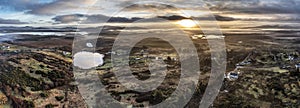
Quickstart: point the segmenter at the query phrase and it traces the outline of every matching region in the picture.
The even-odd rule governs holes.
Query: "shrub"
[[[59,101],[63,100],[64,98],[64,96],[55,96],[56,100]]]

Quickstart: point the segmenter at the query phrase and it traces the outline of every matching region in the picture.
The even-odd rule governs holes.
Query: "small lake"
[[[74,55],[73,62],[74,66],[78,67],[82,69],[89,69],[99,66],[103,65],[104,61],[103,60],[104,55],[103,54],[90,52],[82,51],[83,52],[79,52],[75,54]]]

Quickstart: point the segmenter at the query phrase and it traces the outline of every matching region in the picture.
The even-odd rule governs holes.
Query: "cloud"
[[[0,0],[0,8],[5,9],[24,12],[24,15],[29,14],[35,16],[42,16],[39,18],[47,21],[51,20],[51,19],[57,23],[68,23],[77,22],[83,20],[87,23],[102,22],[110,19],[110,22],[131,22],[136,21],[143,18],[126,18],[136,16],[145,18],[154,17],[159,16],[157,17],[165,18],[171,20],[176,20],[185,19],[186,16],[176,9],[180,8],[179,10],[186,10],[190,12],[192,17],[198,17],[206,13],[198,7],[207,6],[215,15],[216,20],[221,21],[235,21],[233,20],[250,21],[296,21],[300,19],[300,4],[299,0],[203,0],[205,4],[201,3],[197,0],[167,0],[163,1],[167,4],[145,3],[147,4],[133,4],[136,2],[144,2],[137,0],[100,0],[94,5],[97,0]],[[109,16],[113,13],[122,8],[129,5],[131,5],[123,11],[119,15],[123,17],[114,17],[110,18]],[[255,15],[268,16],[266,17],[254,17],[251,15]],[[177,4],[176,8],[168,4],[168,3],[172,4],[172,3]],[[51,15],[45,17],[42,15]],[[87,9],[90,12],[86,12]],[[53,16],[57,16],[54,19]],[[286,16],[279,16],[284,15]]]
[[[86,23],[93,23],[97,22],[95,23],[99,22],[97,23],[102,22],[107,22],[105,21],[110,22],[133,22],[141,19],[143,18],[139,18],[135,17],[133,18],[117,17],[110,17],[103,15],[100,14],[96,15],[89,15],[85,16],[88,18],[83,22]]]
[[[58,0],[50,3],[42,4],[35,5],[34,7],[30,7],[28,12],[26,13],[41,15],[56,15],[61,13],[72,12],[80,12],[85,10],[95,3],[96,0]],[[99,8],[100,10],[100,7]]]
[[[241,19],[232,18],[234,17],[224,16],[215,14],[214,17],[214,19],[210,18],[212,17],[205,16],[197,17],[193,19],[200,20],[211,20],[224,21],[232,21],[239,20]]]
[[[15,11],[19,12],[23,12],[27,14],[40,15],[55,15],[64,14],[79,13],[83,13],[87,10],[95,10],[95,11],[103,9],[101,6],[102,5],[98,5],[92,6],[98,1],[96,0],[0,0],[0,7],[2,10],[0,11],[2,11],[6,10],[15,12]]]
[[[163,0],[163,2],[159,1],[151,2],[153,1],[148,1],[144,2],[140,0],[124,0],[116,2],[117,5],[115,6],[122,7],[122,8],[129,5],[128,10],[136,11],[134,10],[143,10],[147,9],[152,10],[157,10],[161,11],[166,10],[173,10],[178,8],[183,9],[191,9],[191,8],[195,9],[197,7],[202,7],[203,5],[203,4],[202,0],[201,1],[197,0]],[[118,1],[116,0],[110,0],[113,1]]]
[[[174,15],[170,16],[158,16],[158,18],[162,18],[168,20],[180,20],[187,19],[191,19],[191,18],[178,15]],[[215,18],[215,20],[220,21],[230,21],[239,20],[231,17],[230,17],[218,15],[214,15]],[[198,20],[214,20],[214,19],[210,19],[212,18],[205,16],[201,16],[203,17],[193,17],[193,19]]]
[[[300,1],[298,0],[225,0],[227,1],[221,0],[205,0],[205,3],[206,1],[208,7],[214,12],[221,14],[227,14],[225,15],[230,16],[232,15],[233,17],[238,16],[245,16],[241,18],[236,18],[243,21],[277,21],[275,22],[282,21],[299,21],[300,17]],[[255,17],[257,16],[263,16],[261,17]]]
[[[0,0],[0,7],[12,10],[21,11],[28,9],[31,7],[32,7],[38,4],[37,0]]]
[[[71,14],[67,15],[60,15],[53,18],[51,19],[57,23],[71,23],[76,22],[74,23],[81,21],[81,23],[90,24],[96,23],[109,22],[128,23],[140,20],[145,18],[133,17],[134,18],[119,17],[110,17],[103,15],[99,14],[95,15],[74,14]],[[182,16],[180,15],[173,15],[169,16],[156,16],[156,18],[162,18],[168,20],[177,20],[190,19],[192,18]],[[216,20],[219,21],[230,21],[239,20],[231,17],[230,17],[218,15],[214,15]],[[215,20],[204,16],[205,17],[196,17],[192,19],[199,20]],[[149,20],[150,23],[153,20]]]
[[[143,19],[143,18],[136,17],[132,18],[118,17],[112,17],[107,21],[110,22],[132,22],[137,21]]]
[[[0,18],[0,24],[28,24],[26,22],[22,22],[18,20],[10,19],[4,19]]]
[[[231,17],[218,15],[214,15],[217,21],[233,21],[238,19],[236,19]]]
[[[216,1],[206,0],[206,1],[209,5],[210,9],[216,11],[220,11],[232,13],[237,13],[256,14],[286,14],[290,13],[299,14],[300,12],[300,6],[299,2],[296,1],[298,0],[267,0],[269,1],[263,0],[232,0],[222,1],[218,0]]]
[[[81,21],[81,23],[84,23],[89,24],[94,23],[111,22],[132,22],[142,19],[142,18],[133,17],[135,18],[116,17],[110,17],[103,15],[99,14],[95,15],[91,15],[77,14],[71,14],[69,15],[60,15],[53,18],[51,19],[53,20],[57,23],[70,23],[77,22]]]
[[[52,18],[55,22],[60,23],[68,23],[77,22],[82,20],[83,17],[84,19],[84,15],[82,14],[72,14],[68,15],[65,15],[57,16],[53,18]]]
[[[259,25],[261,26],[248,27],[244,27],[244,29],[250,29],[248,28],[253,29],[263,28],[274,29],[297,29],[299,28],[295,26],[283,25]]]
[[[207,5],[206,4],[201,3],[197,0],[191,0],[187,3],[186,1],[182,0],[167,0],[166,3],[170,2],[171,3],[178,4],[177,7],[171,5],[165,4],[158,4],[154,3],[148,4],[134,4],[134,2],[132,1],[120,2],[118,6],[122,7],[130,5],[130,6],[125,9],[125,11],[132,12],[138,12],[149,11],[159,15],[158,18],[163,18],[169,20],[176,20],[189,19],[189,18],[182,16],[181,10],[186,10],[191,11],[195,10],[195,9],[199,11],[199,13],[203,12],[204,13],[207,11],[205,10],[200,10],[204,8],[202,7]],[[230,21],[239,20],[232,17],[227,16],[215,15],[216,20],[221,21]],[[205,0],[205,2],[203,3],[209,3],[216,4],[222,2],[222,3],[226,3],[228,1],[224,1],[214,2],[219,0]],[[202,20],[206,20],[209,18],[200,18]],[[240,0],[227,0],[230,1],[242,1]],[[199,18],[200,17],[193,15],[191,15],[191,16]],[[209,7],[212,7],[216,5],[214,5],[209,5]],[[223,10],[218,10],[221,11]]]
[[[173,15],[171,16],[158,16],[158,18],[162,18],[168,20],[178,20],[189,19],[191,19],[183,16],[177,15]]]
[[[220,15],[216,14],[214,14],[213,17],[211,17],[204,15],[196,17],[193,17],[193,19],[197,20],[201,20],[199,21],[203,20],[212,21],[212,20],[221,21],[232,21],[241,20],[239,19],[227,16]]]
[[[88,23],[92,23],[98,21],[105,21],[109,19],[109,17],[104,15],[99,14],[97,15],[91,15],[87,16],[87,18],[86,22]]]
[[[193,6],[181,4],[181,5],[177,7],[177,4],[176,6],[171,4],[162,4],[156,3],[134,4],[134,2],[130,1],[132,2],[122,2],[116,6],[120,7],[118,8],[125,8],[121,11],[125,13],[136,14],[144,15],[144,17],[164,16],[170,16],[175,14],[177,15],[181,15],[185,14],[181,11],[184,10],[195,10],[195,7],[198,7],[198,5],[195,5]]]
[[[170,5],[152,4],[135,4],[131,5],[128,7],[124,9],[127,11],[173,11],[177,10],[177,9]]]

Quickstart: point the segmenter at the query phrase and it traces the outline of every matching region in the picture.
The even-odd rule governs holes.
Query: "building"
[[[251,61],[250,61],[246,60],[248,61],[243,61],[235,65],[238,66],[243,66],[251,64]]]
[[[113,51],[110,51],[104,54],[108,55],[111,54],[112,55],[116,55],[117,53]]]
[[[205,37],[204,35],[200,34],[198,35],[194,35],[193,34],[192,39],[201,39]]]
[[[292,61],[296,58],[294,56],[290,55],[289,54],[288,59],[290,61]]]
[[[280,69],[289,69],[293,68],[289,65],[284,65],[280,66]]]
[[[0,49],[2,50],[6,50],[10,49],[10,46],[1,46]]]
[[[70,52],[64,51],[62,52],[64,56],[71,56],[72,53]]]
[[[93,44],[91,43],[86,43],[86,45],[87,47],[92,48],[93,46]]]
[[[238,79],[239,75],[238,73],[234,72],[229,72],[226,77],[227,78],[230,80],[234,80]]]
[[[295,67],[296,71],[300,72],[300,63],[296,64],[295,63]]]

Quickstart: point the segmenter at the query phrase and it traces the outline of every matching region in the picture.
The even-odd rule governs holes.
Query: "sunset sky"
[[[122,23],[135,21],[138,19],[131,19],[134,17],[141,18],[150,18],[160,16],[168,19],[176,16],[177,19],[193,17],[200,18],[206,15],[207,11],[202,10],[201,7],[209,8],[211,13],[215,16],[219,24],[224,31],[229,30],[232,32],[241,32],[246,31],[250,32],[265,31],[298,31],[300,18],[300,0],[203,0],[203,2],[199,2],[199,0],[164,0],[163,2],[171,4],[165,5],[135,4],[139,0],[0,0],[0,26],[72,26],[78,24],[79,21],[84,21],[85,24],[95,24],[106,20],[111,17],[113,17],[111,22]],[[130,6],[118,14],[114,15],[118,11],[126,6]],[[178,11],[185,11],[191,13],[189,16]],[[177,4],[176,6],[179,10],[174,9],[172,4]],[[156,11],[156,15],[152,13]]]

